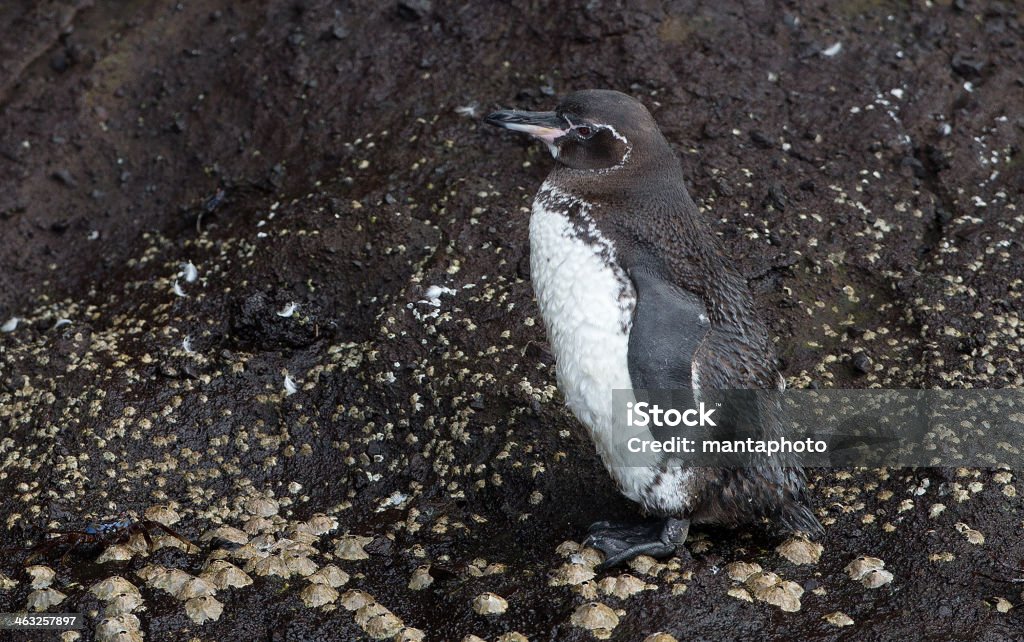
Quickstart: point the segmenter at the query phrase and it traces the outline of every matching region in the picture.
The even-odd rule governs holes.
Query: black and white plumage
[[[530,134],[545,143],[557,163],[535,196],[530,223],[531,279],[556,361],[557,380],[569,407],[588,430],[600,456],[622,492],[650,513],[667,519],[659,525],[634,527],[600,523],[592,527],[588,542],[606,551],[606,564],[620,563],[642,553],[667,555],[683,542],[690,522],[739,526],[766,517],[787,530],[817,533],[821,527],[809,508],[802,469],[784,457],[760,466],[736,469],[672,467],[659,455],[640,466],[613,442],[612,390],[618,389],[687,390],[697,397],[714,390],[775,389],[783,386],[766,328],[757,315],[746,282],[727,259],[685,189],[680,163],[643,104],[617,91],[591,90],[572,93],[552,112],[499,111],[488,116],[487,123]],[[771,408],[757,408],[755,432],[768,439],[782,436],[783,428]]]

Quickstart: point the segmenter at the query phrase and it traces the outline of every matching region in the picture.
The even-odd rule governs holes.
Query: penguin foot
[[[645,555],[660,559],[673,555],[685,542],[690,524],[689,520],[667,518],[663,520],[656,520],[637,523],[614,523],[603,521],[592,524],[588,530],[588,536],[582,545],[598,549],[605,554],[605,560],[594,569],[599,572],[626,563],[638,556]]]

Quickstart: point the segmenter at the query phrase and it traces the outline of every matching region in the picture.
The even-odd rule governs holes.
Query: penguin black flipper
[[[705,306],[698,295],[685,290],[658,276],[651,269],[635,268],[629,272],[637,297],[628,343],[628,368],[634,389],[692,391],[693,359],[710,326]]]
[[[710,324],[704,303],[698,295],[674,284],[649,268],[635,267],[628,271],[637,297],[629,335],[627,359],[630,378],[637,401],[646,401],[664,408],[688,409],[697,407],[699,381],[694,380],[696,370],[694,364],[710,329]],[[654,440],[663,441],[682,435],[678,428],[649,426]]]

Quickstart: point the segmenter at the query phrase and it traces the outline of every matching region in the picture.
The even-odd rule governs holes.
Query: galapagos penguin
[[[552,112],[498,111],[485,117],[488,124],[528,134],[546,145],[556,163],[533,200],[529,228],[531,280],[556,363],[556,378],[569,408],[587,429],[600,457],[622,493],[657,519],[626,524],[599,522],[591,526],[585,543],[605,553],[604,569],[644,554],[665,558],[684,544],[691,522],[738,527],[766,518],[784,530],[818,534],[822,528],[811,510],[803,470],[796,461],[785,457],[743,468],[677,466],[661,455],[638,465],[615,445],[612,390],[637,389],[686,390],[695,400],[714,390],[783,389],[784,380],[776,369],[775,351],[744,279],[724,253],[685,188],[681,164],[649,111],[637,100],[614,90],[587,90],[570,93]],[[757,413],[755,431],[767,439],[784,434],[776,412]]]

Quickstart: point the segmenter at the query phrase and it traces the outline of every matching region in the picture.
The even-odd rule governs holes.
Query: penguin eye
[[[580,126],[575,128],[577,135],[584,139],[589,139],[593,134],[593,129],[587,126]]]

